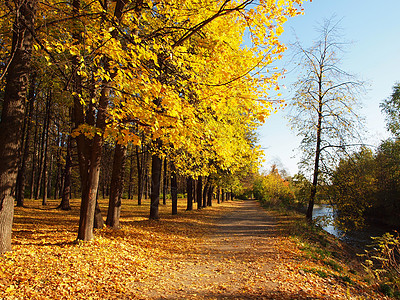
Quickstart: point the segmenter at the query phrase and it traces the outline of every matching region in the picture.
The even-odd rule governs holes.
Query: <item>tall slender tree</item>
[[[301,166],[312,169],[312,186],[306,216],[308,220],[312,220],[312,214],[321,171],[330,167],[338,154],[344,153],[345,149],[351,145],[360,145],[359,129],[361,124],[357,113],[358,95],[362,91],[363,83],[340,68],[340,53],[343,49],[344,42],[339,38],[338,23],[334,23],[333,20],[327,20],[321,29],[321,37],[309,48],[305,48],[299,43],[295,44],[300,64],[304,71],[295,85],[296,93],[291,103],[292,113],[290,120],[292,127],[302,139],[301,146],[304,154]]]
[[[172,215],[176,215],[177,213],[178,195],[177,175],[177,171],[173,163],[172,162],[171,169],[171,192],[172,210]]]

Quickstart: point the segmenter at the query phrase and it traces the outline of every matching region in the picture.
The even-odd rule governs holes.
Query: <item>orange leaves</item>
[[[141,299],[151,290],[146,282],[159,280],[161,274],[167,274],[170,267],[178,269],[177,264],[181,258],[197,251],[197,244],[204,233],[210,231],[210,225],[202,221],[205,213],[214,218],[220,214],[220,209],[203,211],[198,213],[190,212],[184,215],[185,201],[180,201],[179,211],[183,214],[173,220],[168,207],[160,207],[163,221],[153,223],[147,219],[147,205],[138,207],[130,203],[124,203],[121,219],[122,230],[116,231],[105,228],[96,232],[97,238],[90,242],[77,244],[74,242],[79,213],[79,201],[72,200],[72,211],[66,212],[54,209],[59,202],[49,201],[49,209],[41,209],[40,201],[26,200],[27,208],[16,208],[13,236],[14,252],[8,252],[0,257],[0,298],[13,299]],[[103,212],[108,200],[99,200]],[[165,264],[166,258],[172,259],[172,263]],[[146,287],[141,287],[144,282]]]

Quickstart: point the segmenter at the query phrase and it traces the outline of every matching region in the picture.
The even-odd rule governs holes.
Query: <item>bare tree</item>
[[[312,184],[309,202],[306,216],[308,220],[312,220],[312,213],[321,171],[326,170],[336,161],[339,153],[344,153],[349,146],[359,145],[360,141],[359,129],[361,128],[361,119],[356,112],[359,105],[358,97],[363,90],[364,83],[356,79],[354,75],[349,74],[340,68],[340,56],[346,43],[340,39],[338,23],[333,23],[332,19],[326,21],[320,30],[320,38],[309,48],[305,48],[298,42],[294,44],[297,61],[302,70],[301,74],[294,86],[296,91],[291,103],[291,114],[289,118],[292,129],[297,131],[297,135],[303,137],[300,148],[304,151],[300,167],[312,169]]]

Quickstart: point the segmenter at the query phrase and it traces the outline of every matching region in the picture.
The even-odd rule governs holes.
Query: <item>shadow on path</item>
[[[191,257],[177,263],[179,267],[171,271],[165,280],[171,289],[167,293],[161,294],[155,291],[151,298],[156,299],[291,299],[291,297],[277,296],[277,284],[271,278],[269,274],[277,260],[278,255],[275,246],[275,235],[277,228],[274,218],[261,208],[259,204],[252,200],[234,202],[235,209],[218,220],[215,226],[217,227]]]

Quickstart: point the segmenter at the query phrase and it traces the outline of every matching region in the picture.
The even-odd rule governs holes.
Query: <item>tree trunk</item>
[[[202,176],[199,176],[198,178],[196,190],[197,205],[197,209],[201,209],[202,205]]]
[[[51,198],[53,186],[52,185],[53,180],[52,176],[53,170],[54,154],[52,153],[51,152],[49,165],[48,169],[47,184],[47,198]]]
[[[125,169],[126,156],[127,150],[126,146],[119,144],[117,144],[115,148],[113,165],[111,181],[110,192],[107,217],[106,221],[106,225],[114,229],[119,229],[119,222],[121,206]]]
[[[37,175],[35,187],[35,195],[34,197],[37,201],[40,197],[41,186],[43,174],[43,167],[44,155],[45,139],[45,135],[46,119],[45,117],[44,122],[41,134],[40,143],[38,151],[38,162]]]
[[[72,145],[72,141],[71,136],[68,136],[67,145],[67,150],[65,162],[64,179],[64,185],[62,195],[62,199],[60,204],[57,208],[64,210],[71,210],[70,202],[71,184],[71,178],[72,162],[71,155]]]
[[[32,32],[34,28],[34,17],[36,6],[36,0],[27,0],[23,1],[16,1],[16,18],[13,25],[13,33],[11,54],[13,53],[7,72],[5,90],[0,127],[0,203],[0,254],[11,250],[11,234],[14,210],[14,197],[15,185],[18,169],[18,153],[20,149],[21,133],[23,124],[26,95],[29,83],[29,75],[32,47],[33,42],[32,37]]]
[[[217,203],[220,204],[220,196],[221,192],[220,194],[221,189],[219,186],[217,189]]]
[[[37,166],[36,160],[38,156],[37,148],[38,146],[38,125],[37,127],[39,114],[38,111],[38,105],[36,105],[35,120],[35,132],[33,142],[32,164],[32,167],[30,176],[29,199],[33,199],[34,195],[35,178],[36,170],[36,164]]]
[[[202,196],[202,206],[204,209],[207,205],[207,193],[209,185],[208,181],[207,183],[205,183]]]
[[[100,207],[98,201],[97,197],[96,199],[95,208],[94,219],[94,223],[93,227],[99,229],[100,229],[104,227],[104,222],[102,216]]]
[[[133,157],[133,148],[131,148],[130,157],[130,169],[129,174],[128,191],[128,199],[133,199],[133,173],[134,169],[133,167],[134,163],[132,162],[134,161]]]
[[[44,131],[45,134],[43,135],[44,139],[44,145],[43,164],[43,197],[42,204],[43,206],[47,205],[48,189],[48,162],[49,136],[49,132],[51,116],[51,91],[50,89],[48,96],[48,98],[46,104],[46,119]]]
[[[193,210],[193,178],[190,176],[188,176],[187,179],[187,206],[186,210],[188,211]]]
[[[323,117],[322,114],[323,99],[322,98],[322,78],[320,78],[319,83],[319,107],[318,114],[317,133],[317,137],[315,155],[314,167],[313,176],[313,180],[311,188],[311,192],[307,211],[306,215],[306,219],[311,222],[312,218],[313,210],[316,194],[318,181],[319,170],[319,166],[321,147],[322,120]]]
[[[69,135],[58,133],[62,135],[61,136],[58,145],[58,149],[56,158],[57,164],[57,171],[55,183],[55,190],[54,199],[58,199],[62,197],[63,183],[63,177],[64,179],[63,172],[63,166],[61,162],[62,158],[62,151],[66,144],[65,141],[66,136],[68,140]],[[58,127],[58,131],[60,130]]]
[[[171,192],[172,210],[172,215],[176,215],[177,213],[177,209],[178,193],[177,178],[176,169],[173,163],[172,162],[171,169]]]
[[[144,165],[143,161],[144,161],[143,157],[144,153],[142,153],[140,154],[139,148],[140,149],[138,145],[136,147],[137,168],[137,178],[138,192],[137,190],[138,203],[139,207],[142,203],[143,187],[143,170]],[[144,147],[145,146],[141,147],[144,148]]]
[[[144,193],[145,199],[149,199],[150,198],[151,188],[151,183],[149,171],[149,167],[146,163],[145,168],[145,178],[144,180],[145,184],[144,189],[145,187]],[[161,170],[160,171],[161,173]]]
[[[152,162],[151,183],[151,194],[150,199],[151,197],[150,210],[150,219],[158,220],[159,218],[159,210],[160,186],[161,176],[162,160],[158,155],[154,154],[152,156]]]
[[[60,127],[56,125],[57,127],[56,150],[57,148],[56,155],[56,170],[54,188],[54,199],[58,199],[61,194],[60,190],[60,186],[61,168],[61,162],[60,164],[61,156],[61,146],[63,143],[63,136],[64,136],[60,131]]]
[[[166,201],[167,187],[168,183],[167,178],[167,158],[164,159],[163,176],[163,205],[166,205]]]
[[[26,121],[26,133],[24,149],[22,157],[21,166],[18,172],[18,177],[19,177],[16,193],[16,198],[17,206],[22,207],[24,206],[24,201],[26,181],[26,164],[28,160],[29,155],[29,151],[31,131],[32,117],[34,108],[35,96],[35,76],[33,76],[30,83],[29,95],[28,99],[29,103],[29,108],[28,115]]]
[[[223,188],[221,191],[221,202],[224,202],[225,200],[225,193]]]
[[[213,190],[214,189],[212,185],[209,185],[208,192],[207,202],[207,206],[212,206],[212,202]]]

